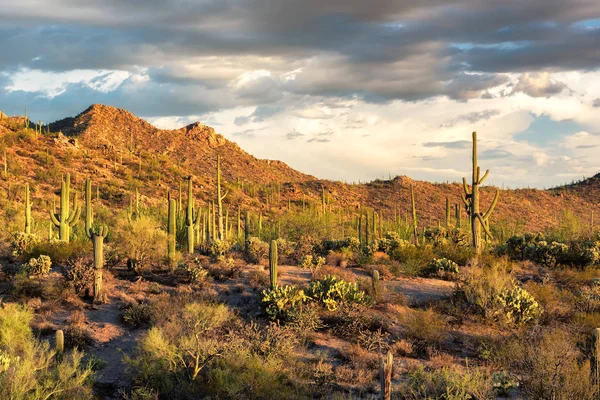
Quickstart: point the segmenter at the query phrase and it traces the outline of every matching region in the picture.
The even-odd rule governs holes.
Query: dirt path
[[[113,394],[117,392],[119,388],[124,388],[130,386],[130,380],[125,373],[126,365],[123,359],[123,355],[130,355],[134,350],[137,342],[146,330],[142,329],[133,330],[123,324],[122,319],[121,301],[113,298],[106,304],[100,305],[86,312],[88,322],[87,329],[95,344],[86,350],[87,357],[96,357],[107,363],[97,374],[96,385],[100,393]]]
[[[401,277],[383,282],[385,289],[389,296],[394,295],[401,295],[405,297],[409,305],[421,305],[425,303],[450,297],[455,287],[455,283],[438,279],[424,278],[406,278]],[[309,284],[311,277],[310,271],[294,266],[280,266],[280,275],[279,280],[280,284],[297,285]],[[358,268],[348,268],[343,270],[352,275],[357,279],[369,279],[369,274],[363,270]]]
[[[393,280],[384,282],[384,286],[387,292],[402,295],[407,299],[409,305],[421,305],[425,303],[450,297],[455,287],[456,283],[437,279],[413,278],[397,278]]]

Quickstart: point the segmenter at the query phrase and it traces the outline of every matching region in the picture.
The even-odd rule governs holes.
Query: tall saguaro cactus
[[[276,289],[277,285],[277,274],[278,258],[278,254],[277,241],[272,239],[270,243],[269,256],[270,278],[271,288],[272,290]]]
[[[228,192],[227,190],[222,196],[221,193],[221,182],[220,159],[220,155],[217,155],[217,204],[218,210],[217,208],[218,231],[218,239],[224,240],[223,212],[222,204],[222,200],[227,196]]]
[[[479,190],[480,186],[489,175],[489,170],[486,170],[485,174],[481,177],[481,171],[478,164],[477,149],[477,133],[473,132],[472,136],[473,140],[472,163],[472,182],[470,192],[465,178],[463,178],[463,184],[464,194],[462,198],[470,218],[472,233],[472,242],[477,254],[481,252],[482,246],[481,231],[483,230],[488,237],[492,237],[488,227],[488,219],[496,206],[499,196],[499,190],[497,190],[494,198],[488,210],[483,215],[480,211],[479,196]]]
[[[25,186],[25,233],[27,234],[31,234],[32,221],[31,214],[31,209],[30,192],[29,183],[26,183]]]
[[[175,199],[170,199],[168,206],[168,222],[167,226],[168,240],[168,253],[167,255],[169,262],[173,262],[175,258],[176,248],[176,212],[177,204]]]
[[[85,184],[85,205],[86,209],[85,220],[85,230],[88,235],[93,225],[93,211],[91,203],[92,203],[92,191],[91,180],[87,177]]]
[[[385,357],[381,354],[379,355],[380,369],[380,381],[381,391],[380,398],[383,400],[391,400],[392,382],[393,358],[391,351],[388,351]]]
[[[244,228],[244,246],[246,254],[248,254],[249,250],[250,230],[250,216],[249,211],[246,211],[245,215]]]
[[[68,243],[70,234],[70,228],[76,224],[79,218],[81,210],[77,203],[76,197],[74,201],[74,206],[72,210],[70,208],[70,174],[67,173],[61,184],[60,205],[60,213],[56,214],[50,209],[49,213],[51,220],[58,229],[59,227],[59,239]]]
[[[92,240],[93,245],[94,259],[94,303],[101,303],[103,298],[102,289],[102,285],[104,261],[103,244],[108,232],[108,228],[105,226],[99,226],[96,231],[91,227],[87,233],[88,237]]]
[[[414,241],[418,246],[418,234],[417,219],[416,208],[414,192],[414,187],[411,185],[410,189],[411,197],[412,220],[412,225],[413,231]]]
[[[194,228],[198,221],[198,213],[194,209],[192,176],[190,175],[188,179],[188,190],[186,212],[187,241],[188,245],[188,250],[189,254],[194,254]]]

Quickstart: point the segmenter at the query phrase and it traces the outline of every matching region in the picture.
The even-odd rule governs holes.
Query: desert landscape
[[[0,129],[4,190],[0,191],[3,224],[0,326],[2,355],[0,388],[1,398],[117,398],[138,399],[179,398],[343,398],[462,399],[521,398],[592,399],[597,395],[597,328],[600,324],[600,286],[596,269],[600,261],[600,242],[597,222],[600,187],[597,177],[548,190],[505,190],[483,185],[488,173],[477,162],[476,134],[472,134],[472,175],[463,181],[436,184],[400,177],[357,184],[321,180],[297,171],[278,161],[257,159],[207,126],[197,123],[175,130],[160,130],[123,109],[95,104],[76,116],[47,125],[32,123],[27,116],[1,116]]]
[[[0,400],[505,400],[600,400],[600,0],[493,0],[103,0],[0,0]]]

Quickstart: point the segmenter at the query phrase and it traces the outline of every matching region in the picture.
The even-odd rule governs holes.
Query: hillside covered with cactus
[[[414,187],[417,214],[425,227],[445,223],[447,198],[452,209],[459,203],[462,218],[466,218],[461,200],[462,183],[433,183],[413,180],[405,176],[359,184],[322,180],[294,170],[281,161],[257,159],[207,126],[198,122],[176,130],[160,130],[125,110],[96,104],[76,116],[38,127],[32,121],[30,130],[24,129],[25,116],[5,117],[0,121],[0,131],[6,171],[3,177],[6,194],[21,200],[23,184],[29,183],[35,200],[34,209],[47,208],[50,196],[66,172],[71,174],[74,191],[82,193],[85,177],[93,177],[100,199],[121,209],[126,207],[137,188],[142,203],[152,205],[166,204],[166,195],[169,190],[177,198],[185,181],[190,175],[194,176],[196,197],[201,207],[206,207],[214,197],[216,157],[220,154],[223,182],[232,193],[223,201],[233,214],[239,207],[274,218],[290,207],[320,209],[323,195],[329,209],[347,219],[365,209],[371,209],[379,213],[386,222],[410,217],[410,186]],[[567,214],[584,224],[592,222],[592,212],[600,215],[600,183],[595,177],[573,185],[547,190],[528,189],[500,190],[500,201],[494,214],[490,217],[491,229],[504,235],[522,230],[539,231],[559,225]],[[497,189],[483,186],[481,195],[484,205],[491,202]]]

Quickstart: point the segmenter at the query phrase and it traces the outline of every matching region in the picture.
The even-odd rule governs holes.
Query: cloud
[[[256,123],[263,122],[273,116],[284,111],[284,107],[270,106],[259,106],[250,114],[246,116],[242,116],[236,117],[234,121],[235,125],[241,126],[250,123]]]
[[[296,139],[304,136],[305,135],[295,130],[294,130],[290,132],[289,132],[285,135],[286,139],[290,140],[294,140]]]
[[[471,142],[466,140],[458,140],[460,141],[444,142],[429,142],[423,143],[424,148],[425,147],[441,147],[449,149],[466,149],[471,147]]]
[[[513,89],[514,92],[522,92],[532,97],[550,97],[561,92],[568,87],[564,83],[552,80],[548,72],[541,72],[539,73],[526,73],[521,75],[516,86]]]
[[[470,112],[468,114],[460,115],[439,126],[442,127],[453,127],[458,124],[462,122],[466,122],[470,124],[474,124],[480,121],[487,120],[496,115],[500,114],[500,110],[482,110],[484,111]]]
[[[426,179],[442,180],[445,173],[454,176],[464,163],[464,150],[470,147],[469,131],[482,130],[481,155],[494,169],[494,180],[542,185],[564,175],[588,173],[595,164],[596,136],[572,136],[578,130],[596,132],[600,122],[600,87],[589,83],[598,81],[600,30],[594,20],[600,13],[600,3],[587,0],[548,3],[544,1],[465,0],[416,2],[405,0],[328,0],[202,0],[145,1],[143,9],[135,1],[78,2],[74,1],[0,0],[0,109],[14,115],[27,107],[35,119],[52,120],[79,113],[90,103],[103,103],[125,108],[156,123],[171,126],[199,119],[217,124],[220,131],[260,157],[281,158],[297,168],[324,177],[368,180],[392,169]],[[521,140],[533,120],[545,114],[550,120],[535,140]],[[339,155],[324,154],[326,147],[312,144],[327,141],[336,145]],[[560,120],[575,120],[576,130],[556,130]],[[427,160],[427,169],[417,165]]]

